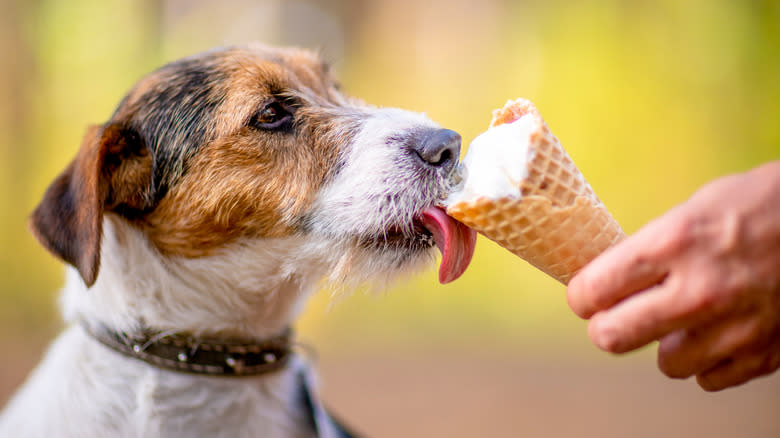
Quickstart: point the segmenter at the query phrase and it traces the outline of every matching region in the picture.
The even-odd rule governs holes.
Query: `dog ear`
[[[47,189],[41,202],[32,213],[29,224],[31,231],[45,248],[64,261],[76,267],[87,286],[92,286],[96,280],[99,268],[103,213],[107,211],[115,211],[126,216],[140,213],[150,208],[153,197],[153,163],[151,153],[135,131],[117,123],[110,123],[103,126],[91,126],[86,133],[77,156]]]

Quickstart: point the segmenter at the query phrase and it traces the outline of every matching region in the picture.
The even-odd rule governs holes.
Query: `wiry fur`
[[[146,77],[129,93],[106,125],[92,129],[78,158],[52,186],[31,220],[34,232],[49,249],[69,263],[61,305],[68,327],[0,417],[0,436],[167,437],[220,436],[304,437],[313,435],[299,399],[299,376],[309,374],[305,361],[297,356],[282,372],[248,378],[194,376],[163,370],[114,352],[86,335],[78,323],[101,324],[129,335],[143,329],[200,336],[260,339],[276,335],[290,326],[322,279],[352,284],[375,279],[382,281],[431,261],[433,252],[430,236],[417,224],[417,215],[444,195],[451,166],[428,165],[415,153],[416,144],[438,126],[423,115],[392,109],[377,109],[342,95],[325,67],[311,52],[254,47],[218,50],[172,63]],[[290,111],[289,123],[273,131],[255,123],[270,102]],[[64,207],[78,212],[82,221],[69,221],[60,217]],[[96,233],[78,224],[99,221]],[[68,233],[52,233],[50,227],[64,227]],[[83,263],[76,259],[90,253]]]

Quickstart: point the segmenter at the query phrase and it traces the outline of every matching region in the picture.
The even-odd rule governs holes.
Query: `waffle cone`
[[[556,138],[550,131],[532,103],[523,99],[507,102],[504,108],[494,111],[491,127],[512,122],[530,113],[536,122],[536,128],[530,137],[527,178],[512,183],[517,187],[517,195],[497,198],[476,195],[471,199],[461,199],[447,206],[447,213],[457,220],[474,229],[564,284],[582,267],[606,249],[625,237],[623,230],[606,209]]]

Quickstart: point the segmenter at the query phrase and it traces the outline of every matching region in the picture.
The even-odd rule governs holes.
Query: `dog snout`
[[[415,146],[414,150],[426,166],[442,169],[443,171],[448,172],[452,170],[457,162],[460,154],[461,136],[456,132],[449,129],[437,129],[427,132]]]

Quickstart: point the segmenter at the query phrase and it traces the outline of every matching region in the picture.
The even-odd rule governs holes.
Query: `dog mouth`
[[[367,246],[377,248],[402,250],[415,252],[424,251],[436,246],[440,250],[442,256],[438,274],[440,283],[444,284],[454,281],[464,273],[470,263],[474,252],[476,241],[476,232],[447,215],[443,209],[435,206],[424,208],[414,219],[410,228],[396,225],[387,227],[382,234],[364,241]]]
[[[430,233],[435,244],[443,255],[439,269],[439,280],[441,284],[452,282],[461,276],[469,265],[473,255],[476,243],[476,232],[447,215],[441,207],[432,206],[422,210],[417,219],[426,230]]]

